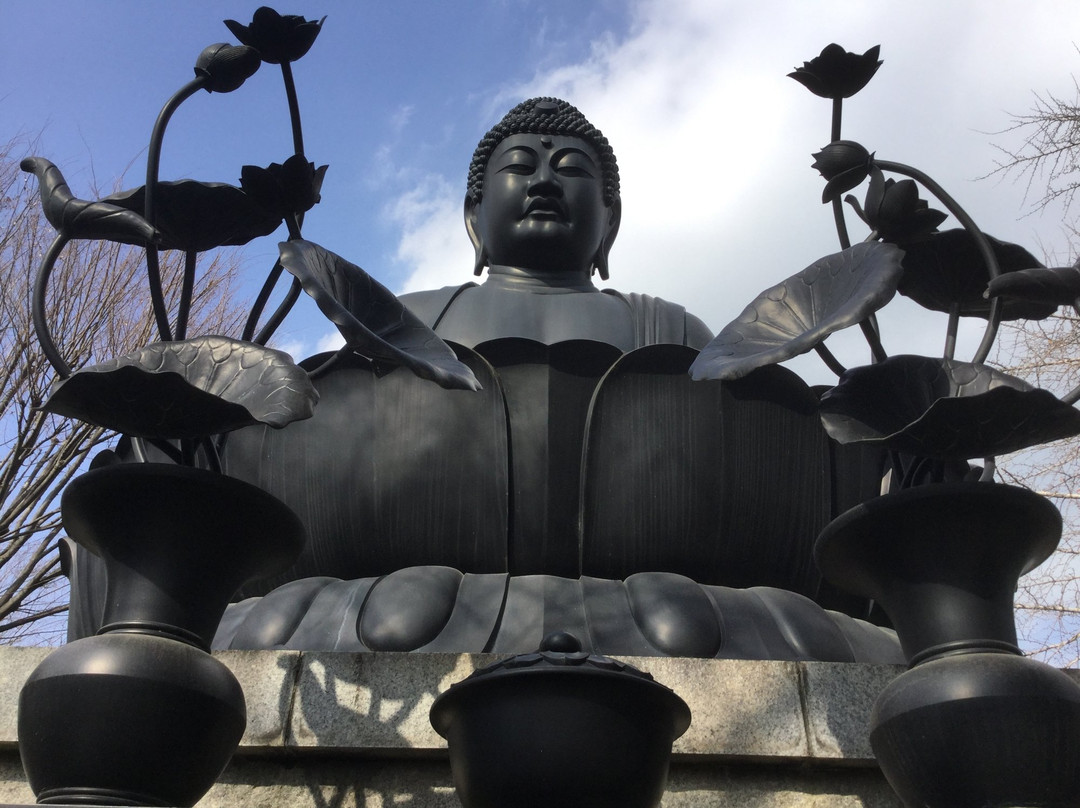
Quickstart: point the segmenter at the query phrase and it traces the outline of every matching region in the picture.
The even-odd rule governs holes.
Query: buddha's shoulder
[[[463,284],[443,287],[439,289],[419,291],[400,295],[399,300],[424,323],[430,326],[437,321],[443,312],[461,292],[477,286],[477,284],[470,282]]]

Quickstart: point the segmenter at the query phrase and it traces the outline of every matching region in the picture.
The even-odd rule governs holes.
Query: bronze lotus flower
[[[870,173],[873,166],[873,155],[860,144],[854,141],[840,140],[831,143],[812,155],[816,161],[811,165],[828,181],[822,196],[823,203],[831,202],[841,194],[858,186]]]
[[[239,41],[256,49],[264,62],[275,64],[297,61],[307,53],[321,30],[325,17],[318,21],[310,21],[299,15],[282,15],[273,9],[265,6],[256,10],[250,25],[244,26],[234,20],[224,20],[225,24]]]
[[[258,205],[279,218],[308,211],[319,202],[322,183],[328,166],[324,165],[317,168],[302,155],[294,154],[282,164],[272,163],[267,168],[251,165],[242,166],[241,187]]]
[[[870,183],[865,199],[865,208],[860,208],[851,196],[847,198],[861,218],[886,241],[902,244],[929,234],[949,217],[946,213],[930,208],[927,202],[919,197],[918,187],[914,180],[907,179],[898,182],[892,179],[885,179],[880,169],[872,168],[870,172]]]
[[[836,99],[851,97],[863,88],[871,79],[882,63],[878,58],[880,46],[875,46],[861,55],[845,51],[840,45],[834,43],[825,47],[819,55],[796,69],[789,76],[802,84],[813,93],[821,97]]]
[[[226,43],[217,43],[204,49],[197,60],[194,69],[197,76],[209,79],[203,88],[210,92],[227,93],[237,89],[251,76],[257,71],[261,63],[258,53],[252,47],[230,45]]]

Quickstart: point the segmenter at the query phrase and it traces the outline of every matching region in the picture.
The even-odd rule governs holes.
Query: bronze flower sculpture
[[[1080,790],[1080,770],[1070,765],[1080,749],[1080,691],[1059,671],[1023,656],[1017,642],[1012,599],[1018,578],[1048,558],[1061,536],[1061,517],[1052,503],[1030,490],[994,483],[995,456],[1080,433],[1079,388],[1061,399],[984,364],[1002,319],[1046,318],[1060,305],[1080,305],[1080,274],[1075,267],[1046,269],[1025,249],[986,236],[963,209],[928,175],[911,166],[881,159],[858,144],[840,139],[842,100],[864,87],[877,69],[877,47],[860,56],[831,45],[791,76],[816,94],[833,100],[831,142],[813,157],[827,183],[822,202],[831,203],[842,250],[764,292],[701,353],[691,370],[696,378],[733,379],[803,351],[814,349],[841,378],[821,398],[819,414],[832,439],[884,451],[882,494],[844,512],[824,529],[815,544],[814,559],[825,578],[880,605],[893,623],[911,668],[880,693],[870,721],[870,740],[883,773],[907,806],[1073,805]],[[897,293],[948,316],[943,357],[886,356],[874,313]],[[871,349],[871,364],[846,370],[823,345],[830,333],[858,322]],[[960,317],[985,318],[984,337],[970,363],[954,358]],[[871,231],[862,244],[851,247],[840,194],[870,179],[862,205],[850,194],[846,200]],[[936,210],[920,197],[920,185],[949,212]],[[1050,760],[1045,776],[1030,778],[1030,771]],[[961,227],[938,231],[951,213]],[[982,469],[969,464],[983,457]]]
[[[1080,412],[1048,393],[984,365],[1001,319],[1042,318],[1052,313],[1059,304],[1074,301],[1080,288],[1077,270],[1045,270],[1027,250],[986,236],[959,205],[926,174],[908,165],[882,160],[856,142],[839,138],[841,100],[863,88],[879,67],[877,47],[860,56],[831,45],[791,76],[817,94],[834,100],[833,141],[814,155],[814,166],[828,182],[822,200],[833,203],[842,250],[764,292],[703,351],[691,370],[695,378],[731,379],[813,349],[840,375],[839,384],[823,396],[821,411],[826,430],[838,441],[880,444],[892,451],[895,487],[966,475],[968,458],[987,458],[985,477],[992,475],[992,456],[1080,433]],[[925,307],[948,314],[944,358],[887,357],[873,315],[898,292]],[[870,345],[873,364],[845,370],[823,344],[833,332],[859,323]],[[986,318],[986,334],[972,362],[958,362],[953,355],[960,316]],[[850,195],[845,199],[871,231],[864,242],[851,248],[839,196],[870,178],[863,204]],[[940,200],[949,213],[934,209],[918,194],[920,184]],[[963,227],[938,232],[951,212]],[[908,176],[900,181],[885,177],[885,171]]]
[[[73,198],[57,166],[42,158],[27,158],[22,167],[39,177],[43,206],[58,235],[40,267],[34,323],[41,343],[59,378],[45,408],[155,443],[170,455],[176,451],[169,441],[180,440],[183,461],[195,462],[194,442],[201,446],[200,463],[217,468],[214,443],[205,439],[258,421],[278,428],[310,415],[318,397],[307,376],[287,355],[264,346],[304,288],[346,335],[348,344],[341,354],[356,351],[382,363],[404,364],[445,386],[475,388],[475,379],[442,342],[407,312],[390,293],[356,266],[301,238],[302,216],[318,202],[327,166],[317,167],[303,155],[301,125],[290,63],[308,53],[322,25],[265,8],[258,9],[249,27],[226,21],[244,45],[214,44],[203,50],[195,64],[195,77],[165,104],[150,139],[146,185],[93,202]],[[55,348],[42,305],[52,267],[69,239],[100,238],[145,246],[151,297],[162,342],[95,366],[72,371]],[[240,186],[191,180],[160,182],[157,175],[162,142],[170,115],[199,89],[217,93],[235,92],[264,62],[282,65],[296,152],[281,164],[242,167]],[[256,302],[240,340],[220,336],[187,338],[187,313],[193,291],[198,253],[218,247],[243,244],[272,232],[285,222],[288,239]],[[184,288],[175,312],[167,311],[158,270],[158,249],[180,249],[187,255]],[[263,310],[284,268],[298,275],[277,310],[259,330]]]

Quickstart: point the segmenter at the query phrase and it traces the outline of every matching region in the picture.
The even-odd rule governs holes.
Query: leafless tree
[[[1047,661],[1061,666],[1080,667],[1080,441],[1075,439],[1032,450],[1003,460],[998,469],[1004,480],[1029,487],[1053,499],[1064,517],[1065,531],[1059,551],[1035,572],[1022,580],[1017,593],[1018,625],[1024,644]],[[1073,253],[1080,233],[1073,207],[1080,189],[1080,83],[1073,77],[1071,94],[1035,93],[1031,110],[1014,116],[1010,126],[998,133],[999,140],[1013,140],[1014,146],[997,145],[1002,157],[992,174],[1009,177],[1025,182],[1032,211],[1060,210]],[[1024,321],[1004,327],[997,360],[1005,370],[1060,395],[1080,384],[1080,317],[1074,309],[1064,308],[1044,321]],[[1071,264],[1077,256],[1048,255],[1045,259],[1049,265]]]
[[[1003,458],[997,468],[1004,481],[1028,487],[1050,498],[1062,512],[1065,529],[1058,551],[1042,566],[1021,580],[1016,597],[1018,627],[1024,646],[1046,661],[1062,667],[1080,667],[1080,443],[1075,438]],[[1003,329],[998,359],[1008,371],[1052,392],[1063,394],[1080,382],[1080,316],[1068,309],[1061,309],[1057,314],[1043,321],[1017,323]]]
[[[1077,232],[1070,219],[1072,205],[1080,188],[1080,84],[1074,76],[1072,99],[1049,92],[1035,93],[1032,110],[1014,116],[1010,126],[998,133],[1002,138],[1019,137],[1018,144],[1011,146],[996,145],[1002,156],[992,175],[1010,176],[1026,182],[1029,199],[1034,210],[1041,210],[1054,203],[1059,203],[1072,233]]]
[[[86,464],[94,449],[115,437],[97,427],[45,413],[36,407],[46,398],[55,374],[37,347],[31,316],[31,300],[37,266],[56,233],[41,214],[36,179],[19,170],[19,160],[34,145],[16,139],[0,146],[0,643],[48,643],[62,641],[64,629],[60,616],[67,610],[67,586],[61,572],[57,543],[62,531],[59,515],[59,495],[64,486]],[[75,241],[68,245],[50,281],[46,312],[61,354],[74,368],[117,356],[155,340],[142,250],[104,241]],[[192,333],[237,333],[243,311],[232,303],[233,282],[239,267],[239,254],[227,251],[205,262],[193,307]],[[168,253],[163,269],[171,295],[178,293],[184,256]]]

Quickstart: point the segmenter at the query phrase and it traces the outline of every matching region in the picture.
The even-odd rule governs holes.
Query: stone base
[[[248,699],[248,728],[236,757],[199,805],[208,808],[367,808],[460,806],[453,788],[444,742],[429,725],[428,712],[436,694],[496,658],[490,655],[305,653],[290,651],[231,651],[216,655],[236,673]],[[675,690],[691,707],[694,723],[676,743],[664,808],[738,806],[742,808],[897,808],[901,806],[876,767],[866,736],[870,710],[877,693],[903,669],[896,666],[831,663],[766,662],[643,657],[624,659]],[[0,803],[33,803],[19,764],[16,735],[17,695],[24,679],[48,652],[44,649],[0,648]]]

